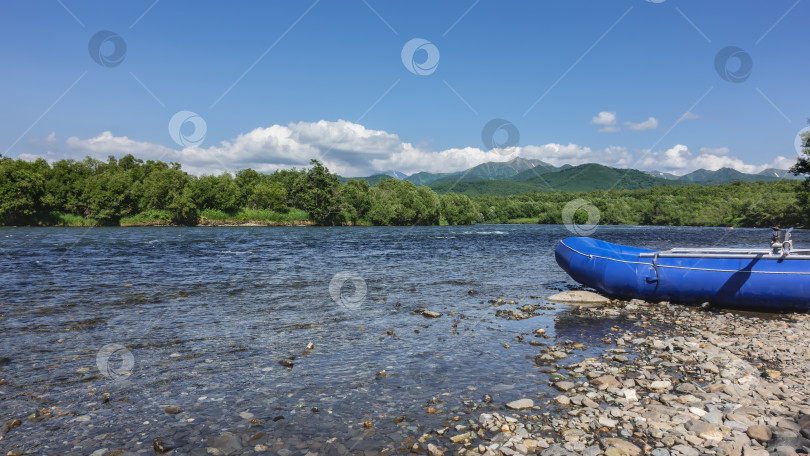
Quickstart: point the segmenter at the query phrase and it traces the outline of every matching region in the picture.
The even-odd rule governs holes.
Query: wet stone
[[[565,381],[561,381],[554,384],[555,388],[563,392],[571,390],[576,386],[573,382]]]
[[[506,404],[506,407],[513,410],[521,410],[531,408],[534,406],[534,402],[530,399],[525,398],[513,401]]]

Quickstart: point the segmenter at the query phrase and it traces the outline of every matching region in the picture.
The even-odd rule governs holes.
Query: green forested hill
[[[432,185],[444,183],[452,183],[462,181],[512,180],[516,175],[539,166],[555,168],[539,160],[525,159],[517,157],[507,162],[490,162],[484,163],[460,172],[448,173],[440,173],[436,174],[424,172],[419,172],[405,179],[417,185]]]
[[[678,182],[651,176],[643,172],[632,169],[619,169],[597,164],[586,164],[543,175],[524,181],[541,187],[545,186],[549,190],[587,191],[592,190],[623,189],[642,189],[660,186],[683,185]]]
[[[715,184],[723,184],[738,181],[750,182],[763,181],[772,181],[779,180],[778,176],[758,174],[756,175],[742,173],[730,168],[722,168],[716,171],[709,171],[704,169],[700,169],[688,174],[682,176],[679,180],[692,183]]]
[[[543,192],[556,190],[579,191],[618,189],[644,189],[659,186],[675,186],[692,184],[715,185],[737,182],[768,182],[784,179],[797,179],[786,170],[769,169],[757,174],[747,174],[726,167],[715,171],[700,169],[682,176],[654,171],[641,171],[633,169],[620,169],[592,163],[575,166],[567,165],[557,167],[539,160],[531,160],[518,157],[508,162],[488,162],[460,172],[446,173],[418,172],[404,179],[417,185],[427,185],[439,193],[456,192],[469,195],[496,195],[517,194],[529,191]],[[361,178],[373,185],[390,175],[374,175]]]
[[[532,168],[527,170],[526,170],[514,176],[510,180],[518,182],[526,181],[541,175],[543,175],[571,168],[571,165],[564,165],[560,167],[556,167],[552,165],[546,163],[542,163]]]
[[[619,169],[596,164],[586,164],[545,173],[518,182],[508,181],[488,181],[480,180],[476,181],[444,182],[429,186],[438,193],[452,192],[470,195],[503,195],[523,193],[529,191],[542,192],[559,190],[564,191],[583,191],[617,189],[642,189],[660,186],[670,186],[685,185],[685,183],[651,176],[643,172],[631,169]],[[526,176],[524,171],[520,176]]]
[[[463,194],[470,196],[483,195],[514,195],[529,192],[544,191],[539,189],[536,185],[519,182],[514,182],[502,180],[488,180],[466,181],[457,181],[443,182],[430,185],[431,189],[440,194],[454,193]]]

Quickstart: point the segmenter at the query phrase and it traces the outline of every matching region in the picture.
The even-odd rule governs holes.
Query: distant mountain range
[[[593,163],[575,166],[567,165],[556,167],[540,160],[517,158],[507,162],[488,162],[460,172],[448,173],[437,173],[419,172],[409,176],[400,172],[392,171],[361,178],[373,185],[383,179],[394,178],[410,181],[417,185],[427,185],[439,193],[451,192],[472,195],[497,195],[516,194],[535,191],[540,192],[558,190],[583,191],[617,189],[640,189],[658,186],[673,186],[693,184],[714,185],[739,181],[750,182],[786,179],[801,179],[788,171],[770,168],[756,174],[746,174],[727,167],[712,171],[701,169],[682,176],[656,171],[643,171],[632,169],[621,169]]]

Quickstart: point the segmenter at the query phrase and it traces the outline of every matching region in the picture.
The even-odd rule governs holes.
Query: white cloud
[[[598,113],[598,115],[593,117],[590,124],[594,125],[607,126],[616,124],[616,113],[614,112],[602,111]]]
[[[111,155],[120,156],[131,154],[139,158],[180,162],[187,171],[196,174],[211,174],[248,168],[267,173],[282,168],[308,166],[311,158],[320,160],[332,171],[345,176],[362,176],[393,169],[407,173],[422,171],[437,172],[453,172],[491,161],[507,161],[517,156],[520,149],[486,151],[473,147],[448,149],[436,152],[422,149],[401,140],[397,135],[383,131],[369,129],[362,125],[341,120],[336,122],[325,121],[292,123],[286,126],[277,125],[257,128],[232,140],[206,147],[194,146],[179,150],[163,146],[116,136],[109,131],[85,140],[74,137],[67,139],[67,146],[74,158],[82,158],[87,155],[101,159]]]
[[[638,123],[629,122],[623,122],[630,130],[635,131],[641,131],[655,129],[658,127],[658,120],[653,117],[649,117],[648,119],[642,122]]]
[[[730,151],[729,148],[725,147],[715,148],[701,147],[699,150],[699,154],[717,155],[728,155]]]
[[[619,128],[614,126],[616,123],[616,112],[602,111],[592,118],[590,124],[599,126],[603,127],[598,130],[600,132],[607,132],[611,133],[619,131]]]
[[[642,169],[655,170],[681,175],[699,169],[715,171],[721,168],[731,168],[741,172],[754,174],[768,168],[788,169],[794,162],[782,156],[778,156],[773,162],[759,165],[747,164],[741,159],[731,156],[728,148],[700,148],[697,155],[690,152],[687,146],[679,144],[667,150],[651,152],[645,150],[641,159],[634,165]]]
[[[417,147],[388,132],[368,129],[362,125],[340,120],[336,122],[321,121],[312,123],[303,122],[257,128],[232,140],[205,148],[197,146],[178,150],[145,142],[139,142],[126,137],[118,137],[109,132],[84,140],[74,137],[67,139],[67,145],[75,159],[88,155],[104,160],[109,155],[121,156],[131,154],[139,158],[183,163],[183,168],[194,174],[215,174],[249,167],[262,172],[269,172],[283,168],[307,166],[311,157],[320,160],[332,171],[344,176],[362,176],[390,170],[412,173],[422,171],[437,173],[459,171],[487,162],[503,162],[518,157],[539,159],[555,165],[588,163],[598,161],[615,166],[629,165],[632,161],[627,149],[615,147],[597,151],[574,144],[549,144],[538,146],[513,147],[488,151],[476,147],[454,148],[438,151],[432,151]]]
[[[690,111],[688,112],[687,112],[681,116],[680,120],[692,120],[699,119],[702,117]]]
[[[781,156],[777,156],[775,160],[765,167],[768,168],[782,169],[786,170],[790,168],[797,163],[796,157],[792,158]]]
[[[153,160],[164,159],[165,156],[176,153],[176,150],[160,145],[144,142],[139,142],[124,136],[116,137],[111,131],[106,131],[93,138],[83,140],[76,137],[69,137],[66,141],[67,148],[71,151],[79,155],[73,158],[81,159],[88,155],[95,158],[102,159],[106,159],[110,155],[114,155],[119,158],[127,154],[131,154],[138,158],[146,160]]]
[[[623,147],[613,146],[599,150],[595,150],[591,148],[570,143],[566,145],[552,143],[540,146],[526,146],[519,149],[521,158],[538,159],[556,166],[560,166],[565,164],[576,165],[587,163],[599,163],[616,167],[629,166],[634,159],[627,149]]]
[[[596,149],[572,143],[562,144],[529,145],[488,151],[477,147],[453,148],[435,151],[403,141],[395,134],[380,130],[373,130],[359,124],[341,120],[335,121],[303,122],[257,128],[228,141],[205,147],[188,147],[180,150],[153,143],[138,141],[106,131],[88,140],[70,136],[65,142],[65,147],[59,147],[53,133],[40,142],[49,144],[47,151],[40,154],[20,154],[19,158],[31,160],[41,157],[49,161],[62,158],[82,159],[87,155],[104,161],[110,154],[119,158],[127,154],[146,160],[182,163],[184,169],[193,174],[214,174],[248,168],[263,172],[294,167],[307,167],[311,158],[319,159],[332,171],[344,176],[363,176],[393,170],[409,174],[421,171],[436,173],[460,171],[487,162],[503,162],[519,157],[542,160],[553,165],[595,163],[622,168],[653,169],[681,174],[700,168],[715,169],[726,166],[745,172],[756,172],[768,167],[786,169],[794,163],[784,156],[767,165],[750,165],[731,155],[728,148],[701,148],[695,155],[684,145],[677,145],[667,150],[631,152],[626,147],[614,146]]]

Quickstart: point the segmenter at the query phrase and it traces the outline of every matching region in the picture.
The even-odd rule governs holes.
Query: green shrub
[[[73,214],[68,214],[58,212],[50,214],[54,220],[54,224],[60,226],[78,227],[89,226],[96,226],[100,224],[96,219],[90,218],[85,218],[81,216]]]
[[[212,220],[224,221],[234,218],[225,212],[221,210],[213,209],[206,209],[200,212],[200,217]]]
[[[152,224],[168,225],[173,223],[173,213],[166,210],[151,209],[131,216],[122,217],[120,221],[120,225],[129,225]]]
[[[272,210],[264,209],[250,209],[246,208],[239,211],[236,216],[236,220],[243,222],[293,222],[310,220],[309,219],[307,212],[297,209],[293,209],[286,213],[277,212]]]

